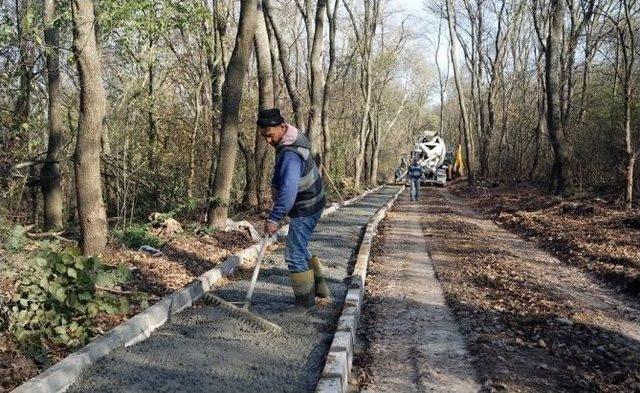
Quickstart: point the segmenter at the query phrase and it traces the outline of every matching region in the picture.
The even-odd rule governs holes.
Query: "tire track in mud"
[[[324,262],[326,275],[335,302],[321,306],[309,316],[297,316],[287,311],[293,306],[293,296],[281,249],[275,251],[264,261],[252,304],[252,311],[283,327],[284,335],[273,337],[251,328],[239,320],[230,318],[215,307],[197,305],[179,314],[141,343],[132,347],[118,349],[85,371],[79,381],[70,388],[68,392],[197,392],[208,391],[243,392],[271,391],[286,392],[312,391],[317,383],[346,293],[344,280],[363,229],[371,216],[397,192],[397,187],[385,187],[357,202],[321,219],[310,247]],[[248,285],[246,280],[234,281],[214,292],[228,301],[242,301]]]

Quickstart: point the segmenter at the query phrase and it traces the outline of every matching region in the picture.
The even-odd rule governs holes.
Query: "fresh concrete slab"
[[[69,392],[191,392],[214,391],[248,392],[265,391],[291,392],[312,391],[317,383],[333,336],[333,332],[345,298],[347,286],[343,281],[347,275],[347,268],[352,260],[363,229],[369,220],[398,190],[393,187],[385,187],[321,220],[310,247],[325,263],[325,271],[335,301],[308,316],[292,314],[293,297],[281,249],[264,262],[254,297],[252,311],[283,327],[284,335],[270,336],[250,328],[240,321],[227,316],[214,307],[194,306],[176,315],[144,341],[131,347],[117,349],[85,371],[77,383],[70,388]],[[229,301],[241,301],[248,285],[246,280],[232,282],[214,293]]]

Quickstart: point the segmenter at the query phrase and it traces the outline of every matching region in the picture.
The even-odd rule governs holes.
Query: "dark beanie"
[[[257,125],[263,127],[271,127],[280,125],[286,122],[285,121],[278,108],[268,109],[260,110],[258,113]]]

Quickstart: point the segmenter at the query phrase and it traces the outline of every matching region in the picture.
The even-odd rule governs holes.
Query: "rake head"
[[[229,302],[224,300],[217,296],[210,293],[206,293],[203,298],[203,300],[206,304],[218,307],[228,315],[241,320],[253,327],[272,334],[281,334],[283,328],[267,320],[252,313],[245,308],[237,306]]]

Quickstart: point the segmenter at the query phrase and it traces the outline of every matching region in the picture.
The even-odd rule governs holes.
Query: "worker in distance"
[[[408,167],[408,175],[410,183],[411,189],[411,200],[415,201],[419,198],[420,185],[420,181],[423,174],[422,170],[422,166],[419,164],[418,157],[414,156],[412,160],[412,164]]]

